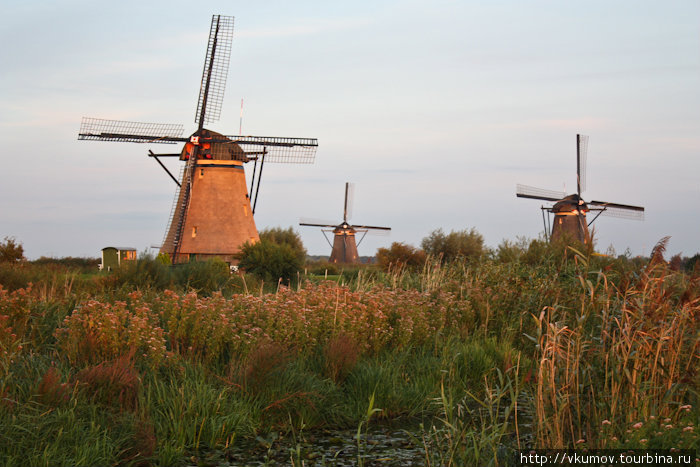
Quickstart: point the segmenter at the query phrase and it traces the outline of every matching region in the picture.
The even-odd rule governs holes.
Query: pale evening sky
[[[297,227],[301,217],[341,221],[344,182],[355,182],[354,222],[393,227],[390,236],[368,237],[358,249],[366,256],[396,240],[416,245],[433,230],[477,228],[490,247],[517,236],[536,237],[542,232],[541,202],[515,198],[516,183],[561,191],[575,192],[575,134],[590,135],[586,198],[646,206],[644,222],[602,217],[595,222],[598,249],[647,255],[659,238],[670,234],[669,252],[690,256],[700,251],[700,6],[698,0],[644,1],[376,1],[336,2],[238,1],[4,1],[0,27],[0,127],[3,173],[0,189],[0,237],[13,236],[23,243],[27,256],[97,256],[106,245],[133,246],[141,251],[162,241],[176,186],[147,154],[149,145],[77,141],[82,116],[150,122],[181,123],[192,132],[211,14],[235,15],[235,33],[221,121],[208,127],[226,134],[238,134],[240,101],[244,99],[243,134],[319,138],[315,165],[267,165],[256,215],[257,228],[295,226],[311,254],[331,253],[319,229]]]

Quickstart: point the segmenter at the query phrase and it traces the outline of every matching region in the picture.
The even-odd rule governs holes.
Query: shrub
[[[309,274],[326,276],[327,275],[337,275],[341,273],[341,266],[336,263],[331,263],[326,260],[321,261],[314,261],[307,264],[307,269]]]
[[[473,228],[469,230],[453,231],[446,235],[441,229],[435,230],[422,240],[421,245],[427,254],[436,257],[441,257],[445,261],[453,261],[462,258],[466,260],[478,260],[485,252],[483,236]]]
[[[700,258],[700,253],[699,253],[689,258],[685,259],[684,266],[685,271],[689,272],[690,273],[694,273],[698,264],[700,264],[698,261]]]
[[[0,377],[3,377],[8,370],[9,366],[21,353],[27,343],[26,340],[30,332],[31,328],[30,324],[32,299],[30,289],[19,289],[9,293],[0,285]]]
[[[499,244],[495,252],[495,258],[497,261],[505,263],[510,262],[514,262],[518,260],[524,255],[528,248],[528,240],[519,236],[515,242],[507,240],[503,240],[501,244]]]
[[[291,227],[283,230],[280,226],[275,228],[267,228],[260,232],[259,236],[261,240],[269,241],[278,245],[289,245],[302,262],[305,261],[306,255],[306,250],[303,245],[301,238],[298,233],[294,231]]]
[[[165,340],[163,336],[163,329],[158,326],[157,319],[146,304],[142,302],[140,292],[130,293],[130,304],[119,300],[112,304],[89,300],[66,317],[61,328],[57,329],[55,333],[59,348],[64,351],[71,361],[94,363],[116,358],[134,351],[136,358],[145,360],[155,365],[165,356]]]
[[[215,258],[205,261],[195,261],[175,266],[172,270],[175,277],[175,283],[186,290],[194,289],[206,294],[222,290],[229,282],[231,275],[228,264],[219,258]],[[153,261],[163,268],[168,269],[168,267],[163,265],[157,260]]]
[[[247,242],[241,247],[241,251],[236,256],[240,267],[247,272],[253,274],[263,280],[269,282],[276,282],[279,278],[289,282],[303,266],[304,259],[299,254],[292,246],[286,243],[281,244],[277,244],[270,240],[261,239],[259,242],[253,243]]]
[[[422,267],[425,263],[426,256],[424,251],[407,244],[400,242],[393,242],[389,248],[379,248],[376,255],[377,261],[380,267],[387,272],[391,267],[398,268],[407,268],[412,270],[416,270]]]
[[[56,267],[75,270],[79,270],[86,273],[94,272],[98,270],[98,266],[101,261],[99,258],[72,257],[55,258],[42,256],[36,260],[31,261],[32,264],[45,267]]]
[[[173,281],[171,272],[168,266],[157,260],[150,257],[142,257],[135,261],[127,261],[120,267],[115,269],[105,280],[110,283],[116,286],[129,286],[135,288],[150,288],[163,289],[171,286]]]
[[[32,282],[33,276],[30,270],[26,267],[26,263],[19,264],[7,262],[0,262],[0,285],[6,289],[12,291],[25,288]]]

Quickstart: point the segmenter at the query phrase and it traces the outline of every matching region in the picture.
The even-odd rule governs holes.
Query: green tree
[[[24,253],[22,244],[17,242],[13,237],[7,237],[7,235],[1,243],[0,241],[0,263],[5,262],[17,262],[27,259],[24,257]]]
[[[473,228],[459,231],[452,231],[448,234],[445,234],[442,229],[435,230],[422,240],[421,245],[424,251],[431,256],[440,257],[445,261],[451,261],[461,258],[468,260],[477,260],[485,253],[484,240],[482,235]]]

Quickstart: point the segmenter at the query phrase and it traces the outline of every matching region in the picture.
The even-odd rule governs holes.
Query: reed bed
[[[357,428],[354,441],[358,462],[366,461],[368,426],[392,421],[406,424],[427,465],[506,465],[517,448],[699,448],[698,384],[700,277],[676,270],[663,261],[663,241],[648,261],[603,257],[591,252],[532,243],[470,262],[428,259],[422,271],[363,269],[333,281],[303,275],[292,287],[276,284],[272,290],[246,277],[222,278],[213,272],[198,290],[177,287],[168,291],[159,265],[141,265],[133,277],[155,276],[138,287],[110,276],[87,278],[74,274],[56,275],[32,285],[0,289],[0,457],[6,464],[61,465],[94,464],[173,465],[203,461],[234,462],[235,447],[259,444],[249,455],[267,456],[286,439],[298,440],[314,430]],[[324,465],[297,444],[289,461],[291,465]]]

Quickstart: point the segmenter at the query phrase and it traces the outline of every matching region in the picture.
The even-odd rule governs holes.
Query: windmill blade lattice
[[[560,200],[565,197],[565,193],[557,191],[544,189],[539,188],[520,184],[516,184],[516,196],[519,197],[529,198],[555,202]]]
[[[212,19],[208,44],[200,89],[200,93],[195,116],[195,122],[201,126],[219,120],[227,78],[233,37],[234,17],[230,16],[214,15]]]
[[[300,226],[323,227],[321,228],[335,228],[336,226],[337,225],[330,222],[305,222],[302,219],[299,223]]]
[[[318,143],[317,139],[313,138],[264,137],[250,136],[227,136],[226,143],[237,144],[251,159],[260,158],[264,155],[264,162],[281,163],[310,164],[314,162]]]
[[[186,141],[186,139],[181,137],[184,131],[183,125],[177,124],[149,123],[102,119],[83,117],[78,137],[79,140],[107,141],[125,142],[146,143],[168,143],[172,144],[178,142]]]
[[[588,143],[589,137],[585,135],[577,135],[577,172],[579,195],[586,189],[586,169],[587,159]]]
[[[344,221],[347,222],[352,218],[352,214],[354,202],[354,191],[355,187],[354,183],[346,182],[345,198],[344,211]]]
[[[644,211],[633,211],[611,207],[607,207],[602,213],[602,216],[619,218],[635,220],[644,221]]]
[[[373,235],[388,235],[391,230],[391,227],[385,227],[365,225],[360,225],[356,226],[353,226],[354,229],[360,231],[364,231],[369,233]]]
[[[644,216],[645,208],[638,206],[626,205],[622,204],[598,201],[592,201],[588,203],[593,206],[600,206],[604,210],[600,213],[604,216],[637,220],[644,220]]]

